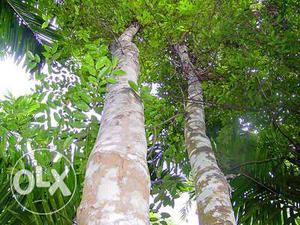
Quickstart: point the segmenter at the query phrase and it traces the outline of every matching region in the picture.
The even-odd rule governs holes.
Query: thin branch
[[[273,119],[273,124],[276,129],[295,147],[295,149],[291,149],[295,152],[299,152],[300,149],[299,144],[294,141],[294,140],[284,133],[275,121],[275,119]]]
[[[274,194],[276,195],[280,195],[280,194],[270,188],[254,178],[247,174],[243,172],[240,173],[240,174],[251,180],[257,184],[268,190]]]
[[[232,168],[229,170],[234,170],[248,165],[259,164],[267,163],[274,160],[280,160],[285,158],[283,157],[273,157],[275,158],[264,159],[266,160],[253,161],[249,161],[238,165],[233,167],[234,168]]]
[[[146,128],[156,128],[161,126],[172,120],[181,115],[183,115],[183,113],[178,113],[174,115],[169,118],[163,122],[159,124],[157,124],[150,126],[146,126]]]

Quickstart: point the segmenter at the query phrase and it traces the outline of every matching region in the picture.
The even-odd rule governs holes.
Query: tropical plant
[[[188,101],[205,108],[207,131],[219,166],[230,182],[232,189],[232,202],[236,217],[240,224],[299,224],[299,134],[298,111],[299,93],[299,2],[294,0],[284,1],[267,0],[263,1],[173,1],[101,1],[81,1],[74,0],[62,2],[39,1],[38,15],[42,16],[36,32],[42,32],[52,17],[59,28],[55,32],[62,38],[51,46],[43,44],[42,53],[48,68],[48,73],[37,72],[33,75],[39,83],[33,98],[39,106],[34,115],[24,106],[29,105],[27,98],[19,107],[12,99],[1,103],[2,151],[15,157],[26,148],[25,143],[30,140],[33,148],[54,146],[65,150],[65,154],[77,157],[79,181],[81,187],[85,165],[96,139],[106,92],[105,86],[117,87],[118,81],[129,76],[114,66],[122,62],[111,56],[108,45],[118,43],[117,39],[132,22],[138,22],[141,28],[133,40],[139,49],[141,70],[138,82],[125,82],[129,95],[141,96],[145,110],[146,137],[148,144],[148,163],[151,181],[151,193],[154,197],[154,203],[150,205],[151,211],[158,212],[162,206],[173,205],[182,192],[188,192],[197,199],[189,180],[191,170],[184,140],[184,122],[187,118],[185,106]],[[190,99],[187,95],[187,77],[182,76],[185,70],[172,46],[178,43],[185,44],[188,48],[193,68],[202,85],[203,100]],[[8,47],[10,43],[18,45],[19,41],[12,41],[13,33],[7,34],[6,24],[1,23],[0,30],[2,48],[13,52],[18,48]],[[38,65],[40,56],[33,47],[27,58],[27,65],[34,70]],[[16,213],[20,211],[10,195],[5,195],[2,202],[6,202],[3,208],[11,206]],[[1,209],[4,223],[13,223],[12,211]],[[67,215],[69,223],[74,217],[79,200],[75,200],[72,210]],[[15,2],[18,6],[35,5],[28,2],[2,1],[8,7]],[[5,131],[17,137],[9,149]],[[152,215],[150,219],[154,224],[161,221]],[[0,18],[12,11],[1,10]],[[13,164],[3,164],[3,172]],[[20,218],[31,216],[21,211]],[[59,221],[60,216],[53,215],[53,221]],[[2,190],[6,190],[5,177],[2,173],[4,183]],[[23,18],[36,18],[28,13]],[[72,146],[72,154],[67,149]]]
[[[55,31],[57,28],[53,24],[53,18],[46,15],[47,14],[42,14],[42,12],[39,8],[36,1],[28,0],[24,1],[12,0],[0,0],[0,50],[3,55],[14,55],[16,60],[20,62],[24,56],[28,51],[35,53],[41,53],[42,45],[48,45],[58,38]]]

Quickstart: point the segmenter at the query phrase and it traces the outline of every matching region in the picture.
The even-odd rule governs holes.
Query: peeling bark
[[[219,168],[216,161],[214,153],[212,149],[210,140],[206,134],[206,129],[204,113],[204,104],[198,104],[204,101],[203,100],[202,90],[200,82],[195,73],[195,70],[192,63],[191,63],[186,45],[176,45],[175,49],[180,58],[182,64],[183,72],[188,81],[188,98],[192,101],[188,101],[185,106],[186,115],[185,122],[185,140],[192,170],[194,175],[196,192],[197,196],[196,201],[198,210],[199,224],[202,225],[231,225],[236,224],[230,198],[229,186],[224,175]]]
[[[137,94],[132,90],[128,84],[129,80],[137,83],[139,73],[138,50],[132,39],[137,32],[139,28],[138,24],[132,24],[119,38],[113,47],[112,54],[118,58],[118,67],[127,73],[117,77],[117,83],[108,86],[100,128],[96,143],[88,161],[82,199],[80,206],[77,211],[77,219],[79,225],[148,225],[150,181],[146,160],[147,149],[144,124],[144,114],[142,102]]]

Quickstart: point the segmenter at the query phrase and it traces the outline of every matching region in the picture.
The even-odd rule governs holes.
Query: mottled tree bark
[[[192,170],[195,180],[196,198],[199,220],[199,225],[231,225],[235,224],[234,215],[230,199],[230,193],[228,184],[223,174],[217,164],[210,140],[206,134],[206,130],[204,114],[204,108],[202,91],[200,82],[198,78],[192,63],[191,63],[186,45],[176,45],[175,49],[181,60],[183,72],[188,81],[188,100],[185,106],[185,111],[186,115],[185,120],[185,140]]]
[[[129,80],[137,83],[139,73],[138,50],[132,39],[139,29],[138,24],[132,24],[119,38],[112,50],[112,54],[118,57],[118,67],[127,73],[117,77],[117,83],[108,86],[100,128],[97,140],[88,161],[83,192],[82,200],[77,212],[77,217],[79,225],[148,225],[150,180],[146,160],[147,149],[144,124],[144,115],[142,102],[138,95],[132,90],[128,84]]]

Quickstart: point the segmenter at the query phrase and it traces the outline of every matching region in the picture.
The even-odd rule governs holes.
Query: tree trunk
[[[231,225],[235,224],[234,213],[231,204],[229,186],[223,174],[217,164],[214,153],[212,149],[210,140],[206,134],[206,128],[205,123],[203,98],[201,85],[192,63],[191,63],[186,45],[176,45],[175,49],[180,58],[182,64],[183,72],[188,81],[188,100],[185,106],[185,111],[186,115],[185,120],[185,140],[193,174],[194,174],[196,194],[196,200],[200,225]]]
[[[108,86],[100,128],[97,140],[88,161],[83,192],[82,200],[77,212],[77,217],[79,225],[148,225],[150,181],[146,160],[147,149],[144,124],[144,115],[142,102],[138,95],[132,90],[128,84],[129,80],[137,83],[139,73],[138,50],[132,39],[137,32],[139,28],[138,24],[132,24],[120,37],[115,44],[112,54],[118,58],[118,67],[127,73],[117,77],[117,83]]]

